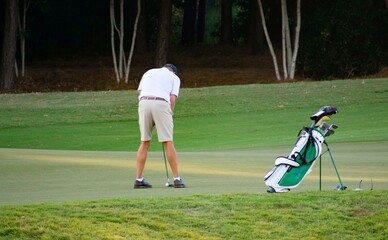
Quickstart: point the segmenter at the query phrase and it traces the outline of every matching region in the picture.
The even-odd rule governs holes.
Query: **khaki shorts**
[[[138,113],[139,115],[139,124],[141,136],[141,141],[150,141],[152,137],[153,126],[156,126],[157,133],[159,142],[173,141],[173,115],[172,111],[168,102],[160,100],[140,100],[139,103]]]

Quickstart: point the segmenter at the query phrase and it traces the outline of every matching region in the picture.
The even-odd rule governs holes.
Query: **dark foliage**
[[[357,0],[320,1],[315,0],[305,4],[305,7],[311,11],[301,11],[306,14],[303,17],[300,50],[299,66],[304,72],[305,76],[315,79],[346,78],[357,76],[362,76],[375,73],[387,64],[388,52],[388,13],[386,9],[377,7],[367,1]],[[320,7],[313,8],[313,4]]]

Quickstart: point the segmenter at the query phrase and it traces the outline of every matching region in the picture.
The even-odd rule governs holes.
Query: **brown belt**
[[[156,97],[154,97],[144,96],[139,99],[141,100],[160,100],[168,102],[163,98],[157,97]]]

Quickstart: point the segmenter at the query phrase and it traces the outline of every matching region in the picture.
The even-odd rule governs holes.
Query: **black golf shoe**
[[[174,188],[185,188],[185,184],[183,183],[182,179],[177,179],[175,180],[174,181]]]
[[[143,179],[142,181],[135,180],[134,187],[136,189],[148,188],[152,188],[152,185],[151,184],[147,182]]]

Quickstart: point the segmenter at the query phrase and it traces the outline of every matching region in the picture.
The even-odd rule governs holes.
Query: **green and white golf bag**
[[[264,181],[268,188],[267,192],[273,193],[278,192],[286,192],[293,188],[297,187],[299,185],[306,175],[310,173],[315,162],[322,152],[322,144],[327,136],[334,134],[334,130],[338,127],[333,124],[329,125],[325,121],[330,120],[329,116],[338,112],[337,108],[330,106],[326,106],[319,109],[320,110],[309,118],[314,121],[311,127],[305,127],[301,130],[298,138],[291,152],[288,156],[280,156],[275,159],[275,167],[264,177]]]

